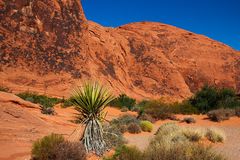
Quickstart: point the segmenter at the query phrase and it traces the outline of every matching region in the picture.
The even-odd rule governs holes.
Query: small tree
[[[104,110],[107,104],[111,102],[114,98],[114,96],[106,89],[102,86],[97,83],[88,83],[83,86],[84,87],[79,87],[75,89],[71,99],[71,101],[76,108],[77,112],[78,110],[80,114],[80,119],[83,124],[85,124],[85,128],[82,139],[81,140],[83,143],[87,152],[93,151],[94,152],[98,155],[102,155],[107,148],[106,144],[103,138],[103,131],[102,126],[100,122],[102,120],[104,120]]]

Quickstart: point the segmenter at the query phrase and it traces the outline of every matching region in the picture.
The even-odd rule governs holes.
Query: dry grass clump
[[[184,141],[197,142],[201,140],[206,137],[208,140],[214,143],[218,142],[222,142],[225,140],[225,136],[224,132],[218,129],[213,128],[207,129],[196,128],[180,127],[178,126],[174,123],[167,123],[160,126],[160,127],[156,133],[156,139],[162,139],[162,137],[163,137],[169,141],[175,141],[173,142],[180,141]]]
[[[189,129],[187,128],[183,130],[183,134],[188,140],[193,142],[197,142],[204,138],[204,131],[200,129]]]
[[[219,142],[223,142],[226,138],[225,133],[224,135],[223,131],[220,130],[215,128],[210,128],[206,131],[205,135],[207,139],[214,143]]]
[[[161,126],[158,131],[156,135],[152,140],[147,148],[142,152],[135,147],[129,147],[125,146],[117,149],[115,155],[110,158],[104,160],[226,160],[223,156],[217,153],[210,147],[196,142],[205,136],[203,130],[197,129],[197,130],[190,128],[180,127],[173,123],[168,123]]]

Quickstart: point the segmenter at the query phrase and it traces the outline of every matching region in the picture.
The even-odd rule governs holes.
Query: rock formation
[[[15,92],[30,90],[52,95],[55,96],[68,96],[74,83],[81,83],[87,80],[97,80],[109,85],[116,94],[125,93],[138,99],[145,98],[150,98],[169,97],[172,99],[182,99],[188,97],[203,85],[207,83],[219,86],[232,87],[240,92],[240,53],[226,45],[203,36],[168,25],[151,22],[142,22],[129,24],[115,28],[104,27],[86,19],[80,1],[76,0],[0,0],[0,17],[1,21],[0,28],[0,84],[8,87]]]

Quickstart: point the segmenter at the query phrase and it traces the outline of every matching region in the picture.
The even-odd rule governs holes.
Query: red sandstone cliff
[[[30,90],[60,96],[68,96],[73,84],[83,82],[89,79],[102,81],[104,83],[109,84],[116,93],[123,92],[131,96],[138,98],[157,98],[161,96],[177,99],[181,99],[189,96],[205,83],[216,84],[214,85],[232,87],[240,91],[240,54],[236,51],[228,46],[201,35],[196,34],[171,26],[159,23],[147,22],[134,23],[115,28],[108,28],[86,20],[80,1],[74,0],[66,0],[62,1],[58,0],[0,0],[0,17],[1,21],[0,28],[0,85],[9,86],[14,92]]]

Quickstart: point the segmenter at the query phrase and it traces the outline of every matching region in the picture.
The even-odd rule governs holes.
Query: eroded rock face
[[[10,67],[20,67],[27,68],[32,71],[36,71],[40,74],[45,74],[49,72],[53,72],[57,73],[61,71],[67,71],[74,75],[75,73],[75,65],[72,59],[80,55],[80,44],[82,31],[86,28],[85,22],[86,20],[81,6],[79,0],[68,0],[64,1],[50,0],[19,0],[13,1],[5,0],[0,3],[2,8],[0,14],[1,23],[0,30],[0,38],[1,42],[0,45],[1,51],[0,60],[2,65],[6,65]]]
[[[89,79],[100,81],[105,84],[109,84],[116,94],[123,93],[139,98],[149,98],[170,97],[174,99],[182,99],[189,96],[206,83],[235,88],[240,91],[240,53],[223,44],[201,35],[196,34],[171,26],[159,23],[148,22],[134,23],[115,28],[111,28],[103,27],[93,22],[87,21],[79,1],[71,0],[59,1],[61,0],[20,0],[12,1],[0,0],[0,6],[1,10],[0,15],[1,20],[0,31],[0,45],[1,51],[0,60],[1,64],[0,69],[0,79],[4,85],[8,86],[14,91],[22,91],[28,89],[46,93],[51,95],[68,96],[72,86],[76,81],[83,82]]]

